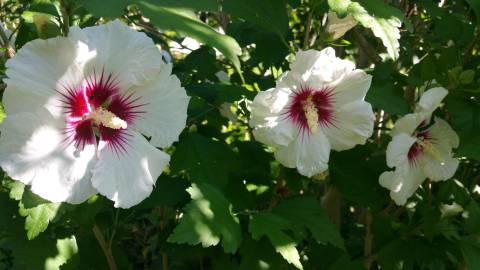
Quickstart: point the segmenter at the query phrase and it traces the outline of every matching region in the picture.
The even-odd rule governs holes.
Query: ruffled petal
[[[435,87],[437,88],[432,88],[424,92],[420,98],[416,108],[416,112],[418,112],[426,114],[431,114],[434,110],[440,106],[442,101],[448,93],[448,92],[449,91],[442,87]]]
[[[350,149],[359,144],[365,144],[366,140],[373,134],[374,116],[371,105],[369,103],[360,100],[355,102],[349,103],[341,107],[334,115],[334,121],[333,125],[329,126],[324,130],[334,150],[339,151]]]
[[[447,180],[453,177],[457,169],[458,169],[459,161],[458,159],[454,158],[448,153],[442,153],[440,159],[433,157],[429,155],[425,155],[421,158],[423,159],[422,166],[423,170],[427,177],[433,181],[442,181]]]
[[[140,134],[132,131],[128,137],[128,145],[125,145],[125,151],[116,151],[102,140],[99,144],[99,159],[93,171],[92,182],[93,187],[100,193],[115,202],[114,207],[129,208],[139,203],[149,196],[157,179],[161,174],[170,159],[169,155],[154,147]]]
[[[152,81],[145,85],[135,89],[135,95],[140,97],[139,102],[143,104],[139,110],[143,111],[139,118],[135,120],[133,128],[146,135],[151,137],[150,143],[158,147],[169,147],[173,142],[177,141],[180,134],[186,125],[187,114],[187,110],[189,99],[184,88],[182,88],[179,79],[175,76],[171,74],[172,66],[169,64],[163,66],[158,76]]]
[[[459,145],[459,138],[457,134],[456,133],[446,121],[440,118],[436,117],[435,116],[434,123],[430,128],[429,131],[435,142],[441,143],[445,143],[446,147],[453,148],[457,148]]]
[[[421,169],[413,167],[407,167],[409,165],[398,168],[394,171],[388,171],[381,174],[379,180],[380,185],[390,190],[390,196],[394,201],[398,205],[404,205],[408,199],[412,196],[425,179],[425,175],[423,173]]]
[[[251,104],[251,111],[250,126],[254,128],[253,134],[257,140],[268,145],[275,146],[288,146],[297,134],[298,132],[295,126],[287,117],[284,113],[284,109],[289,101],[289,91],[281,88],[277,88],[259,92]]]
[[[57,117],[61,112],[61,97],[57,91],[64,91],[65,87],[77,86],[83,79],[83,67],[85,62],[93,56],[89,53],[87,45],[82,42],[63,37],[56,37],[45,40],[37,39],[26,44],[19,50],[15,56],[7,61],[6,65],[7,69],[6,73],[8,78],[5,81],[7,85],[3,98],[3,102],[7,114],[11,114],[19,112],[30,112],[38,110],[41,106],[46,108]]]
[[[115,19],[115,21],[101,25],[81,29],[77,27],[71,27],[69,37],[83,41],[95,55],[88,63],[85,68],[85,74],[91,75],[95,70],[98,75],[102,70],[108,74],[112,74],[115,78],[121,90],[127,90],[134,85],[141,85],[157,76],[163,63],[161,51],[155,45],[152,40],[143,33],[135,31],[120,21]]]
[[[65,145],[65,136],[62,131],[63,122],[54,119],[44,108],[34,113],[21,113],[9,115],[1,126],[0,149],[0,165],[7,174],[13,179],[18,180],[32,187],[32,191],[43,198],[53,202],[60,202],[81,203],[95,193],[90,182],[91,175],[90,170],[93,166],[95,153],[94,146],[87,146],[81,152],[72,145]]]
[[[313,50],[299,51],[296,55],[296,59],[290,66],[290,71],[277,82],[277,87],[289,87],[295,89],[301,86],[308,86],[317,88],[321,88],[328,84],[337,80],[354,70],[356,66],[352,62],[335,57],[335,49],[328,47],[320,51]]]
[[[328,164],[331,146],[326,136],[321,132],[319,131],[313,134],[298,137],[287,147],[281,147],[275,152],[275,156],[279,162],[288,167],[296,167],[299,173],[308,177],[311,177],[328,169]],[[295,166],[293,166],[293,157],[295,160]]]
[[[364,99],[371,84],[372,76],[367,74],[361,70],[356,70],[346,74],[342,79],[335,83],[329,86],[332,88],[334,102],[336,106],[341,106],[348,103]]]
[[[390,167],[407,166],[409,163],[408,157],[408,153],[413,144],[416,142],[416,138],[413,137],[405,133],[401,133],[394,136],[391,142],[388,144],[386,152],[387,164]]]
[[[417,127],[421,124],[424,119],[421,114],[414,113],[413,113],[405,115],[396,121],[394,127],[391,132],[391,136],[395,136],[401,133],[412,134],[413,134]]]

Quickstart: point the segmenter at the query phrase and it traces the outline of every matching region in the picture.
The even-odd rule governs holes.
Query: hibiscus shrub
[[[395,269],[480,269],[480,2],[476,0],[157,0],[0,0],[0,92],[0,269],[232,269],[326,269],[330,270]]]

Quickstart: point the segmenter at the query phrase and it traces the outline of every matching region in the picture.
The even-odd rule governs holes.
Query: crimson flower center
[[[416,141],[410,148],[407,155],[408,160],[410,165],[414,166],[417,164],[419,157],[425,154],[429,154],[432,157],[442,162],[440,154],[435,145],[435,140],[432,136],[429,130],[426,128],[428,125],[426,121],[423,121],[420,125],[417,129],[419,129],[414,134]]]
[[[333,105],[333,90],[328,88],[317,89],[310,87],[302,87],[298,92],[294,92],[291,103],[288,105],[286,113],[287,117],[299,128],[302,133],[312,134],[317,132],[318,128],[333,124],[334,118],[333,114],[334,110]]]
[[[112,74],[106,76],[103,71],[98,77],[95,73],[90,78],[86,78],[84,83],[77,87],[64,87],[63,91],[58,91],[62,97],[62,102],[64,110],[66,126],[64,131],[68,144],[73,143],[78,149],[82,149],[87,145],[96,145],[99,139],[117,151],[126,151],[126,147],[129,139],[132,135],[128,133],[128,128],[135,120],[140,115],[145,112],[140,109],[146,104],[139,103],[139,98],[134,98],[132,94],[126,94],[122,92]]]

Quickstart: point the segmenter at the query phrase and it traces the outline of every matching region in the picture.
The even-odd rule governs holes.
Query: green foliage
[[[56,37],[65,33],[65,20],[72,26],[86,27],[118,20],[149,36],[160,48],[190,97],[186,126],[177,143],[164,150],[172,157],[169,166],[157,180],[151,195],[141,203],[129,209],[117,209],[101,195],[95,195],[82,204],[52,203],[37,196],[26,186],[0,171],[0,269],[112,269],[112,262],[120,269],[231,270],[355,270],[359,269],[414,270],[480,269],[480,29],[480,2],[476,0],[446,1],[314,0],[46,0],[0,0],[0,21],[13,31],[16,38],[13,46],[17,51],[34,39]],[[337,56],[351,61],[372,76],[372,84],[365,98],[372,106],[376,117],[372,137],[364,144],[345,151],[330,153],[328,172],[309,178],[302,176],[294,169],[286,168],[276,161],[271,148],[256,141],[249,123],[251,104],[257,93],[274,87],[299,50],[320,49],[333,46]],[[439,182],[425,181],[403,207],[395,205],[386,189],[378,184],[379,175],[387,170],[386,151],[394,122],[413,110],[421,93],[434,85],[448,88],[448,95],[434,115],[446,120],[460,137],[460,147],[452,151],[461,163],[453,178]],[[350,16],[359,24],[338,39],[331,41],[328,12],[335,12],[341,19]],[[0,92],[4,95],[8,74],[6,48],[0,48]],[[6,116],[3,107],[0,103],[0,125]],[[192,39],[200,43],[190,47],[185,44]]]
[[[186,190],[190,194],[192,201],[184,207],[184,215],[168,240],[169,242],[178,243],[198,244],[201,243],[203,247],[216,246],[221,240],[224,251],[230,253],[234,253],[237,249],[241,241],[241,232],[238,218],[235,217],[231,211],[231,205],[219,191],[212,186],[207,184],[194,184]]]
[[[297,226],[302,226],[308,228],[311,232],[315,240],[321,243],[325,244],[329,243],[337,247],[343,248],[343,241],[336,228],[323,211],[319,203],[312,197],[298,197],[283,201],[273,209],[273,213],[288,220]]]
[[[285,260],[299,269],[304,269],[300,261],[300,256],[296,248],[296,243],[293,238],[284,232],[284,230],[292,229],[294,225],[292,222],[277,215],[270,213],[261,213],[253,216],[249,224],[249,230],[252,235],[253,239],[260,240],[264,236],[266,236],[274,247],[276,252],[280,253]]]
[[[399,45],[401,21],[399,15],[401,12],[379,0],[374,0],[362,1],[362,3],[348,0],[327,0],[331,9],[341,15],[350,15],[363,26],[372,30],[373,34],[381,40],[391,58],[396,59],[399,55]]]

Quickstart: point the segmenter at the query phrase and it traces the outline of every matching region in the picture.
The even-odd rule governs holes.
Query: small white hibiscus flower
[[[311,50],[297,52],[295,61],[290,65],[291,70],[283,75],[277,83],[275,88],[260,92],[255,98],[251,106],[251,114],[250,125],[254,128],[253,133],[257,140],[268,145],[275,147],[275,157],[283,165],[290,168],[296,168],[303,175],[310,177],[327,169],[331,149],[338,151],[350,149],[359,144],[364,144],[373,132],[374,116],[371,105],[363,100],[371,84],[371,76],[360,70],[355,69],[354,63],[337,58],[332,48],[327,48],[321,51]]]
[[[393,138],[387,148],[387,165],[396,170],[384,172],[380,177],[379,181],[382,186],[390,190],[390,195],[397,205],[404,205],[409,197],[411,197],[427,177],[433,181],[442,181],[452,178],[457,169],[459,164],[459,160],[453,157],[452,148],[457,148],[459,144],[459,139],[457,135],[447,122],[437,117],[431,117],[434,110],[440,106],[443,99],[448,93],[446,89],[438,87],[427,90],[421,97],[413,114],[408,114],[401,118],[396,122],[391,134]]]
[[[156,181],[169,161],[170,156],[155,147],[168,147],[176,140],[185,126],[189,98],[177,77],[171,74],[172,66],[163,62],[161,52],[145,34],[134,31],[118,20],[102,25],[82,29],[72,26],[69,36],[29,42],[20,49],[15,57],[7,62],[7,86],[3,99],[7,117],[0,129],[0,165],[10,177],[31,186],[32,191],[45,199],[55,202],[81,203],[97,192],[114,201],[116,207],[127,208],[139,203],[150,194]]]

